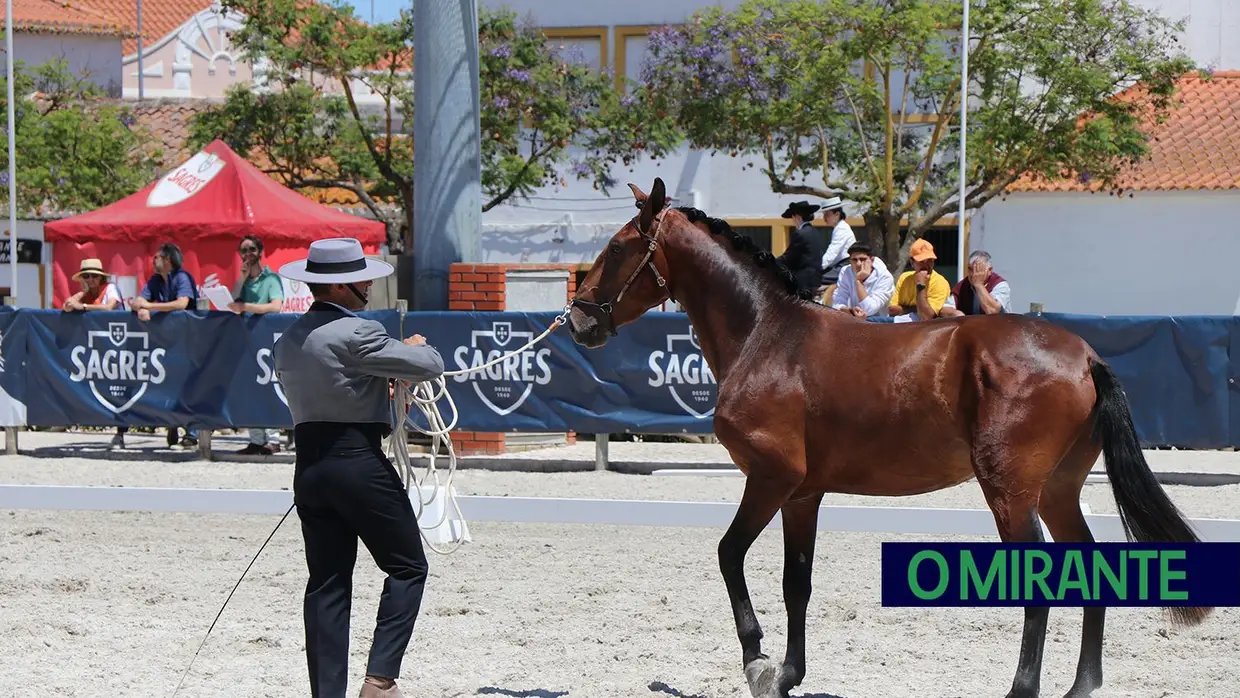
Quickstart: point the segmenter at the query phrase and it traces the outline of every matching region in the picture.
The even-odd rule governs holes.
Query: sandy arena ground
[[[431,554],[431,581],[401,680],[407,695],[542,698],[704,698],[748,696],[727,598],[714,555],[721,530],[474,523],[472,544],[448,557]],[[213,515],[16,511],[0,515],[0,696],[169,696],[225,597],[278,518]],[[820,534],[809,625],[809,677],[793,695],[814,697],[1003,696],[1010,685],[1020,641],[1021,612],[1016,609],[885,609],[879,603],[879,545],[888,535]],[[229,604],[185,682],[181,697],[307,697],[301,618],[304,562],[295,513],[274,537]],[[1108,613],[1104,687],[1095,697],[1212,697],[1236,695],[1240,668],[1240,611],[1224,608],[1197,629],[1171,629],[1156,609],[1113,609]],[[0,459],[0,483],[269,488],[288,487],[292,466],[280,464],[59,460],[19,456]],[[459,493],[684,500],[737,501],[743,481],[731,478],[630,476],[607,473],[532,474],[461,471],[456,475]],[[786,634],[781,588],[782,549],[777,531],[768,531],[757,541],[746,563],[749,582],[770,655],[782,657]],[[1052,610],[1041,694],[1061,696],[1072,681],[1079,644],[1080,611]],[[362,548],[355,579],[352,674],[360,679],[382,578]],[[1192,517],[1237,518],[1240,487],[1168,487],[1173,499]],[[827,503],[911,506],[984,507],[976,485],[971,483],[941,493],[898,499],[831,497]],[[1115,512],[1108,486],[1088,485],[1084,498],[1098,514]]]

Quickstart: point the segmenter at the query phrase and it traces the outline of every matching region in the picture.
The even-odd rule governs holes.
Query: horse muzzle
[[[584,301],[574,300],[568,318],[569,329],[574,342],[592,349],[603,346],[608,341],[608,337],[617,335],[611,313],[610,304],[600,305]]]

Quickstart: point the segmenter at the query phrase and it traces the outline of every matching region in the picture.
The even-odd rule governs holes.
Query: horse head
[[[649,196],[633,184],[629,184],[640,212],[611,238],[579,286],[569,317],[569,327],[574,341],[589,348],[596,348],[605,344],[609,336],[616,336],[617,328],[634,321],[652,307],[660,305],[670,297],[667,262],[662,245],[664,218],[670,209],[662,178],[656,178]]]

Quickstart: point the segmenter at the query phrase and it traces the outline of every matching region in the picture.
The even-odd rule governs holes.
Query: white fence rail
[[[287,490],[253,490],[35,485],[0,485],[0,509],[216,513],[262,515],[282,515],[292,503],[292,493]],[[727,528],[735,513],[736,503],[476,496],[456,496],[466,522],[491,522]],[[897,534],[995,536],[996,530],[990,510],[868,506],[826,506],[821,507],[818,530]],[[1203,540],[1240,542],[1240,519],[1190,519]],[[1082,507],[1097,541],[1124,541],[1119,516],[1094,514]],[[776,515],[769,527],[780,528],[780,518]]]

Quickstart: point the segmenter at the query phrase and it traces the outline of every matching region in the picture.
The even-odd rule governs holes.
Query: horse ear
[[[639,230],[644,233],[649,232],[654,218],[662,209],[666,203],[666,197],[665,186],[661,178],[656,177],[656,179],[650,195],[645,200],[639,221]]]
[[[648,197],[647,194],[634,184],[629,182],[628,185],[634,196],[636,201],[639,205],[645,201]]]

